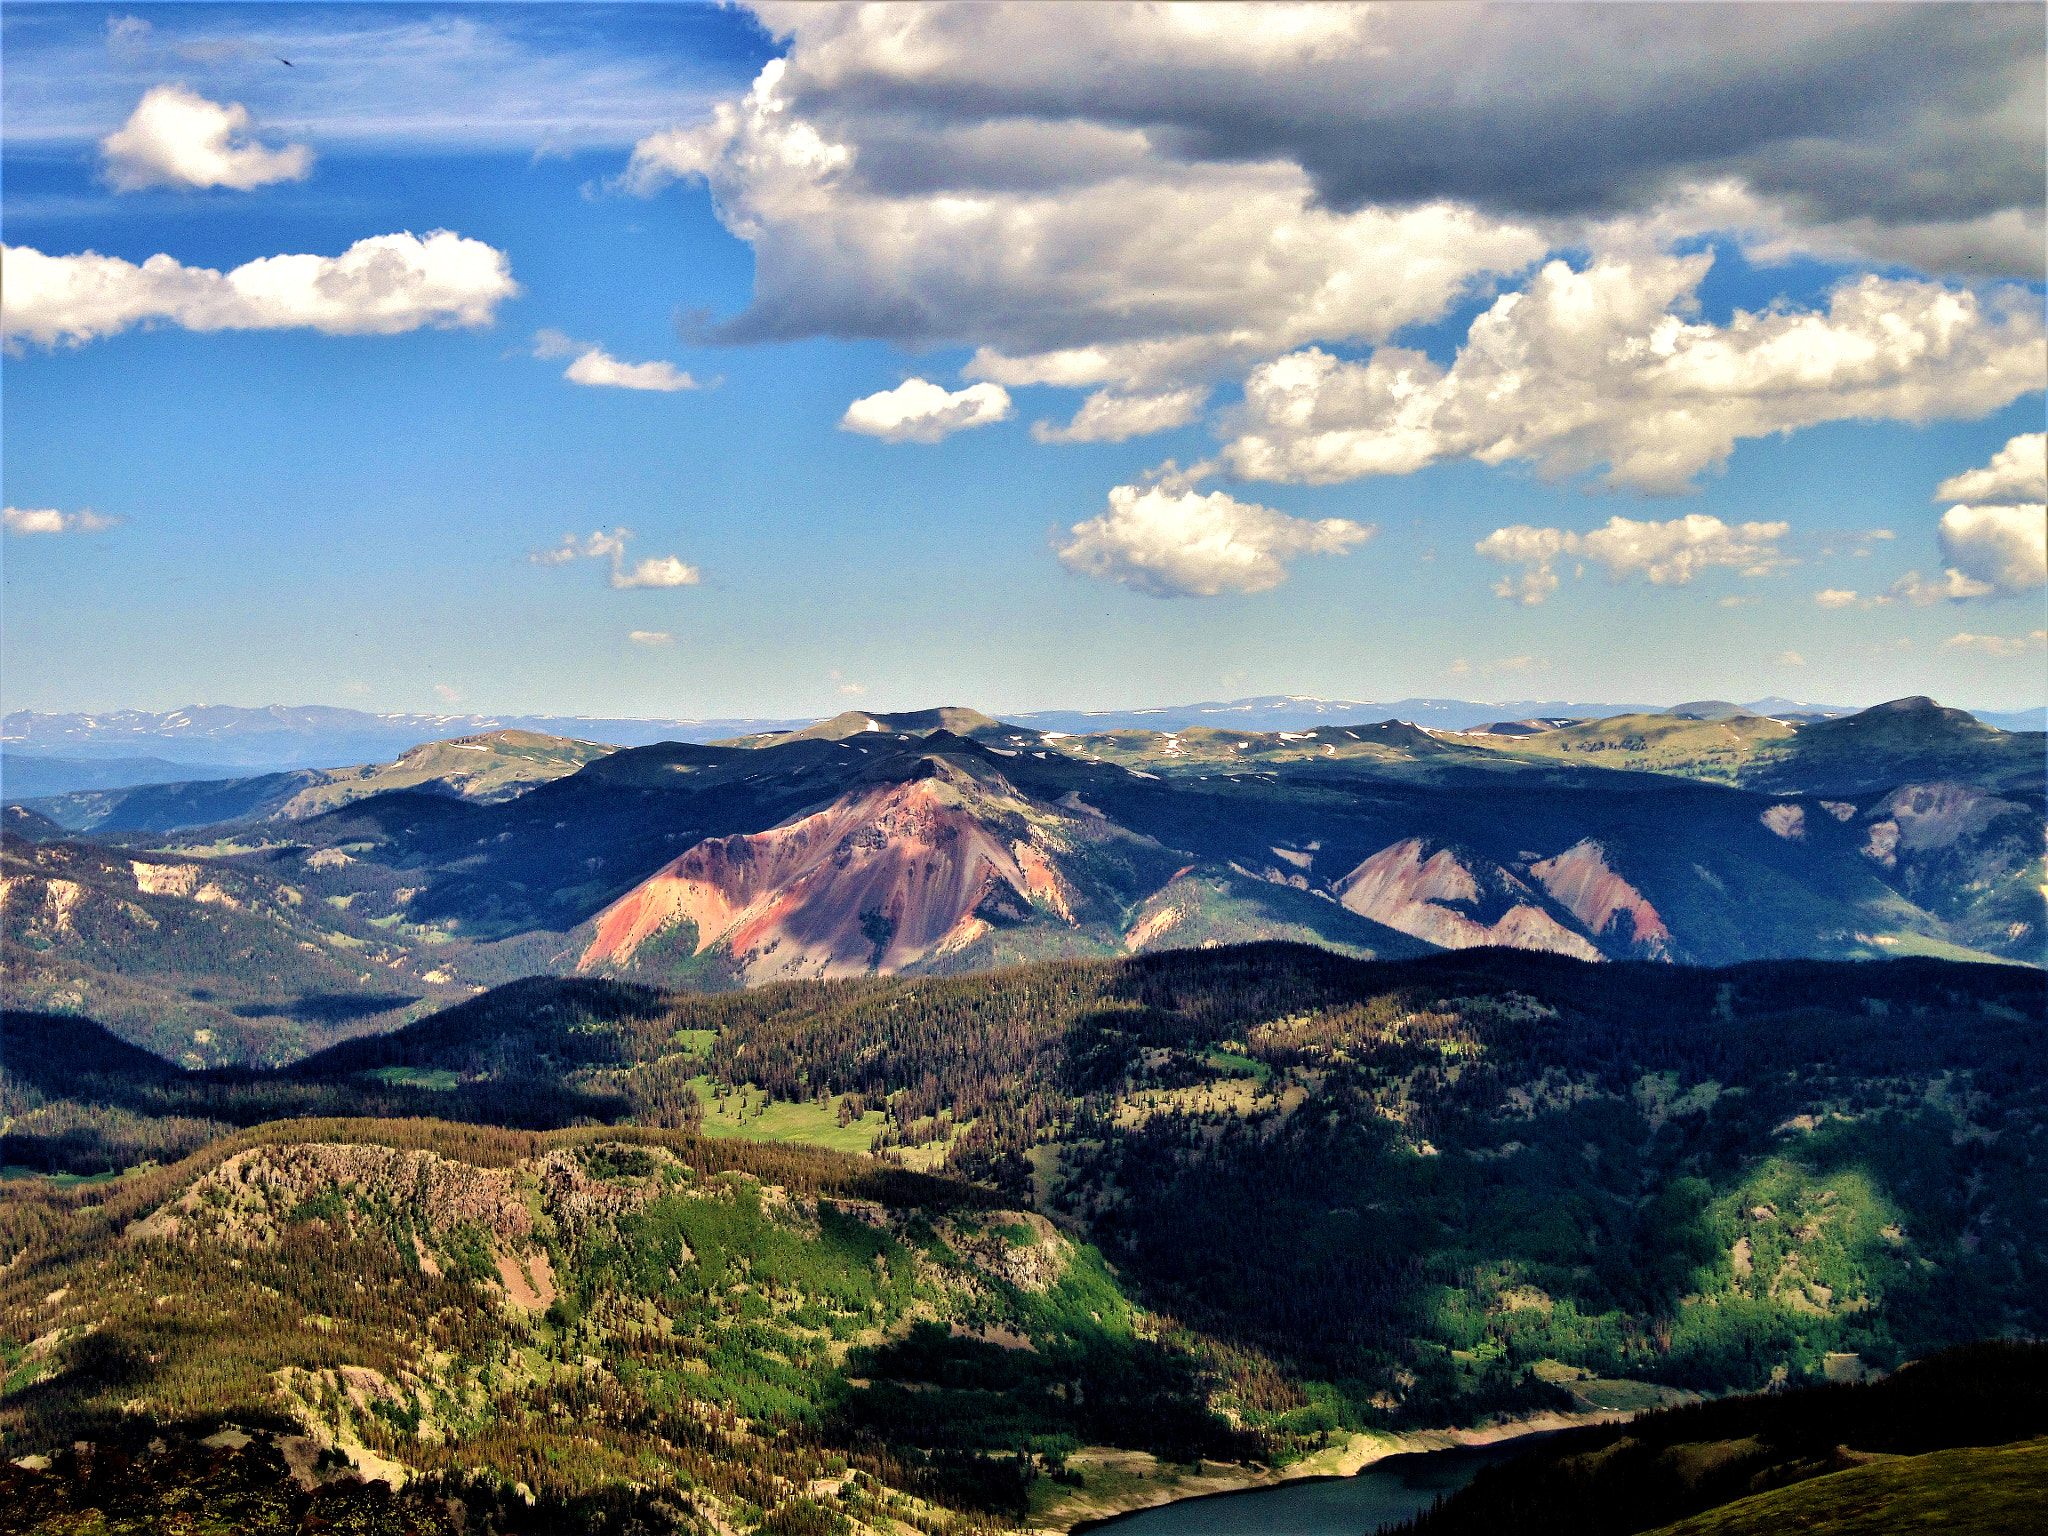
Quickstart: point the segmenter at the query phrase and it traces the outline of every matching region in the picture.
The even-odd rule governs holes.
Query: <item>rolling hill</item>
[[[676,745],[624,751],[505,806],[428,809],[416,799],[384,797],[294,826],[294,850],[246,856],[297,871],[312,848],[347,849],[351,864],[321,871],[323,894],[395,869],[415,891],[405,918],[454,939],[489,942],[548,932],[595,965],[615,957],[584,929],[649,880],[666,880],[663,912],[693,926],[674,964],[693,965],[745,906],[782,901],[839,913],[832,968],[875,945],[852,936],[863,916],[900,923],[922,897],[819,895],[819,860],[910,859],[902,801],[869,794],[873,785],[928,779],[966,788],[947,816],[955,830],[980,826],[1024,901],[987,938],[1007,960],[1128,948],[1161,887],[1183,870],[1281,887],[1428,943],[1514,942],[1617,957],[1641,952],[1633,935],[1613,928],[1619,901],[1672,958],[1719,961],[1774,954],[1964,953],[1943,918],[1928,910],[1940,876],[1905,893],[1900,869],[1867,852],[1882,796],[1843,819],[1822,805],[1650,776],[1596,773],[1553,783],[1550,770],[1504,767],[1490,754],[1416,779],[1385,776],[1361,750],[1361,763],[1165,775],[1049,748],[1000,748],[939,731],[922,736],[862,729],[842,739],[815,737],[746,750]],[[1417,903],[1366,879],[1366,865],[1419,838],[1460,871]],[[2012,826],[1978,818],[1949,828],[1977,880],[2025,881]],[[953,902],[927,941],[880,956],[891,968],[991,963],[965,943],[939,951],[975,906]],[[719,935],[702,932],[680,890],[732,855],[750,872],[717,898]],[[1059,894],[1110,848],[1124,849],[1118,873],[1078,907]],[[1984,922],[1986,952],[2027,956],[2033,933],[1993,931]],[[831,827],[833,852],[760,862],[755,855],[817,844]],[[1208,933],[1185,919],[1173,943],[1262,936]],[[807,895],[761,882],[770,868],[807,882]],[[1481,889],[1518,894],[1498,910],[1474,907]],[[1044,862],[1043,891],[1030,892],[1021,860]],[[1438,921],[1437,908],[1471,917],[1476,927]],[[1592,861],[1601,872],[1574,878],[1565,866]],[[638,975],[658,976],[636,939]]]
[[[2048,740],[2040,731],[2006,731],[1917,695],[1884,703],[1851,715],[1810,720],[1796,726],[1716,702],[1581,723],[1520,738],[1473,733],[1456,736],[1527,761],[1595,762],[1604,767],[1665,774],[1786,794],[1852,796],[1913,782],[1964,782],[1992,788],[2039,792]]]
[[[11,801],[92,789],[117,789],[140,785],[254,777],[244,765],[194,764],[155,757],[80,758],[0,753],[0,795]]]
[[[1838,1384],[1669,1409],[1614,1426],[1571,1431],[1504,1466],[1489,1468],[1438,1508],[1401,1528],[1414,1536],[1657,1536],[1823,1531],[1849,1533],[1925,1530],[1992,1532],[2037,1530],[2048,1510],[2048,1349],[2042,1344],[1989,1342],[1937,1353],[1875,1384]]]
[[[615,749],[607,746],[513,730],[425,743],[408,749],[391,762],[332,769],[299,769],[245,778],[170,782],[44,796],[21,802],[73,832],[165,832],[194,827],[299,820],[377,794],[410,789],[486,803],[512,798],[554,778],[571,773]]]

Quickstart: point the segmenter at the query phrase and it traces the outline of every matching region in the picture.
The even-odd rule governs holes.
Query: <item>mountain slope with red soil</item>
[[[955,760],[931,757],[927,776],[861,787],[820,809],[763,832],[707,839],[672,861],[602,912],[579,968],[626,967],[649,941],[689,923],[698,955],[717,946],[745,982],[898,971],[971,943],[993,928],[1036,921],[1072,929],[1111,921],[1148,884],[1139,867],[1171,862],[1166,850],[1099,817],[1033,801],[998,776],[970,771]]]

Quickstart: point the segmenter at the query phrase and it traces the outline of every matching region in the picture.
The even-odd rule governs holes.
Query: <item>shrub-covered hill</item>
[[[1908,1456],[1843,1457],[1858,1464],[1783,1488],[1750,1496],[1661,1528],[1654,1536],[1776,1536],[1785,1531],[1825,1531],[1831,1536],[1891,1536],[1900,1531],[1935,1530],[1966,1536],[2033,1536],[2048,1525],[2048,1437],[1988,1447],[1963,1447]]]
[[[8,1091],[42,1099],[10,1132],[9,1156],[88,1169],[120,1160],[93,1141],[97,1115],[122,1116],[132,1146],[166,1115],[233,1124],[288,1113],[418,1114],[542,1127],[596,1121],[814,1139],[965,1177],[1103,1249],[1141,1303],[1176,1318],[1250,1372],[1212,1401],[1251,1428],[1309,1436],[1445,1423],[1547,1405],[1612,1406],[1873,1369],[1970,1337],[2040,1330],[2048,1314],[2043,1175],[2033,1151],[2048,1099],[2043,976],[2027,969],[1928,962],[1764,963],[1712,971],[1485,950],[1399,963],[1359,963],[1308,947],[1275,945],[1034,966],[974,977],[795,983],[706,998],[607,982],[529,979],[385,1036],[349,1041],[281,1073],[15,1078]]]
[[[1628,1536],[1672,1525],[1680,1532],[1868,1529],[2038,1532],[2048,1521],[2048,1442],[2035,1438],[2048,1434],[2048,1344],[1986,1342],[1937,1353],[1875,1384],[1837,1384],[1681,1407],[1640,1415],[1626,1424],[1576,1430],[1549,1439],[1538,1449],[1481,1473],[1442,1504],[1399,1529],[1411,1536]]]
[[[86,1442],[130,1455],[164,1423],[199,1431],[225,1420],[289,1434],[415,1492],[519,1484],[542,1502],[518,1529],[839,1531],[913,1529],[936,1533],[1010,1522],[1063,1493],[1062,1458],[1085,1443],[1151,1451],[1177,1462],[1273,1457],[1287,1438],[1235,1427],[1206,1401],[1226,1370],[1197,1340],[1134,1307],[1099,1256],[1036,1213],[1004,1209],[993,1191],[845,1155],[640,1129],[521,1133],[431,1121],[275,1123],[228,1137],[175,1167],[80,1191],[19,1196],[2,1207],[7,1260],[0,1286],[6,1380],[0,1426],[9,1458]]]

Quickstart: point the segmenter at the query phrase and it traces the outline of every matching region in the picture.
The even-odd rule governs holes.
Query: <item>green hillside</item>
[[[1461,735],[1458,740],[1468,740],[1510,759],[1533,762],[1561,761],[1608,769],[1662,774],[1731,785],[1744,782],[1755,764],[1773,758],[1798,736],[1794,728],[1776,720],[1739,713],[1711,720],[1672,713],[1616,716],[1531,735]]]
[[[1955,1536],[2030,1536],[2048,1525],[2048,1440],[2037,1439],[2010,1445],[1933,1452],[1911,1457],[1882,1457],[1779,1490],[1756,1494],[1660,1529],[1652,1536],[1772,1536],[1785,1531],[1826,1531],[1832,1536],[1891,1536],[1914,1531],[1951,1533]]]
[[[1852,716],[1816,721],[1801,727],[1783,755],[1762,759],[1746,775],[1745,782],[1766,790],[1814,793],[1859,793],[1911,782],[1962,781],[2000,790],[2039,791],[2048,739],[2040,732],[2009,732],[1985,725],[1964,711],[1944,708],[1930,698],[1915,696],[1881,704]]]
[[[1571,1431],[1478,1476],[1438,1508],[1400,1528],[1411,1536],[1745,1536],[1788,1531],[1843,1533],[1926,1531],[2013,1533],[2038,1530],[2048,1507],[2048,1380],[2048,1345],[1986,1342],[1934,1354],[1873,1385],[1841,1384],[1719,1401],[1640,1415],[1627,1424]]]
[[[363,1029],[389,1028],[417,1016],[416,1005],[453,1002],[472,991],[442,970],[433,945],[375,925],[367,913],[323,901],[301,881],[277,878],[245,863],[150,853],[122,854],[101,845],[75,841],[30,842],[10,831],[0,836],[0,873],[8,894],[0,919],[0,977],[9,1007],[81,1014],[106,1022],[129,1040],[189,1067],[236,1061],[280,1063]]]
[[[580,1528],[609,1505],[671,1530],[696,1517],[779,1531],[843,1529],[846,1518],[944,1532],[1015,1519],[1063,1492],[1063,1458],[1084,1443],[1116,1445],[1178,1461],[1272,1453],[1274,1441],[1233,1427],[1202,1401],[1214,1363],[1132,1305],[1095,1251],[984,1189],[833,1154],[635,1129],[524,1134],[426,1121],[292,1121],[229,1136],[182,1164],[111,1187],[89,1206],[55,1198],[17,1203],[0,1314],[38,1335],[9,1348],[0,1429],[10,1451],[90,1440],[119,1446],[139,1415],[167,1422],[294,1428],[370,1473],[450,1492],[516,1480],[540,1500],[540,1529]]]
[[[1298,732],[1257,732],[1198,727],[1172,732],[1129,730],[1047,737],[1048,744],[1077,757],[1159,774],[1194,776],[1283,767],[1301,770],[1361,769],[1395,777],[1428,777],[1430,768],[1454,767],[1501,774],[1526,766],[1514,760],[1489,756],[1484,750],[1398,720],[1316,728]]]
[[[331,770],[326,783],[304,789],[279,808],[279,816],[297,821],[374,794],[403,789],[426,789],[485,804],[511,799],[544,783],[569,775],[619,749],[608,745],[509,729],[480,735],[426,743],[408,750],[392,763]]]

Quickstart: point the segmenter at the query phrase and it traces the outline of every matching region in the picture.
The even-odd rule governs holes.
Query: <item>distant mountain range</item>
[[[390,760],[422,742],[511,730],[617,746],[636,746],[671,740],[700,741],[807,725],[810,719],[719,719],[563,717],[466,714],[382,714],[325,706],[272,706],[253,708],[219,705],[197,705],[168,712],[47,713],[17,711],[0,718],[0,740],[13,770],[16,757],[93,759],[151,757],[177,762],[273,771]]]
[[[462,714],[378,714],[337,707],[196,705],[168,712],[47,713],[19,710],[0,718],[0,789],[10,799],[129,784],[160,783],[390,760],[422,742],[511,730],[630,748],[666,741],[707,742],[806,728],[812,718],[629,718]],[[1083,733],[1130,729],[1169,730],[1202,727],[1280,732],[1395,719],[1442,730],[1467,730],[1497,721],[1542,717],[1587,719],[1660,712],[1670,705],[1525,698],[1492,702],[1411,697],[1382,701],[1260,696],[1122,711],[1060,710],[1006,713],[1000,718],[1041,731]],[[1860,708],[1770,697],[1739,706],[1755,714],[1823,717],[1849,714]],[[2012,712],[1976,711],[1977,719],[2006,730],[2041,730],[2048,724],[2048,708]]]

